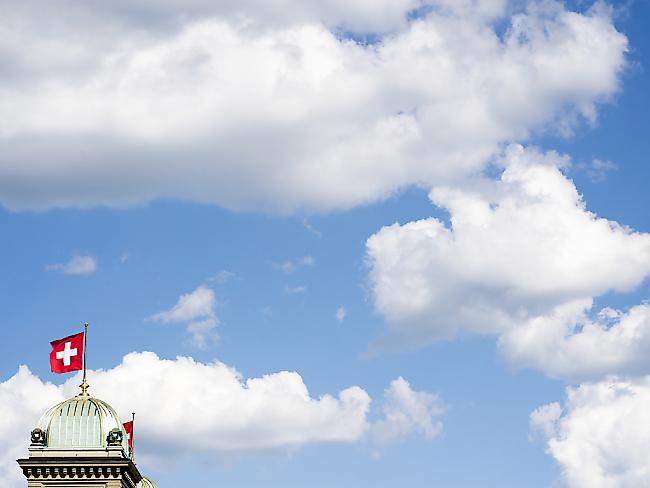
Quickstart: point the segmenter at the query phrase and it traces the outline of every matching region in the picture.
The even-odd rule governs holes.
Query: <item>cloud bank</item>
[[[424,342],[448,338],[464,333],[499,334],[501,351],[516,364],[534,366],[554,376],[570,377],[629,371],[649,363],[643,357],[643,344],[649,342],[647,306],[641,306],[616,318],[589,319],[593,298],[610,291],[627,292],[639,286],[650,274],[650,234],[640,233],[590,212],[573,184],[560,170],[570,162],[566,157],[513,145],[508,148],[502,161],[503,171],[499,180],[478,180],[460,187],[435,187],[430,194],[432,202],[449,212],[449,224],[435,218],[385,227],[367,240],[369,277],[376,307],[386,318],[393,335],[405,342]]]
[[[334,395],[311,396],[299,373],[284,371],[246,379],[233,368],[219,362],[201,363],[187,356],[165,361],[150,351],[125,355],[121,364],[109,370],[88,372],[93,395],[110,403],[126,419],[133,410],[137,413],[137,436],[139,462],[146,465],[190,456],[218,460],[260,451],[292,450],[313,443],[350,443],[370,441],[379,448],[413,434],[422,433],[428,439],[435,437],[441,428],[438,418],[442,412],[439,399],[432,394],[416,391],[402,378],[393,381],[386,391],[382,415],[375,421],[371,415],[371,398],[361,387],[351,386]],[[5,441],[0,448],[0,481],[3,486],[22,487],[24,483],[14,460],[26,454],[30,431],[44,410],[55,402],[77,394],[80,378],[77,374],[60,387],[44,382],[32,374],[27,367],[21,366],[17,374],[0,384],[0,434]],[[374,432],[382,432],[380,438],[376,438]]]
[[[385,198],[407,185],[433,186],[483,170],[505,141],[523,140],[536,130],[570,131],[580,119],[595,120],[597,105],[618,91],[628,40],[614,27],[609,10],[600,4],[584,12],[572,12],[556,1],[534,2],[509,14],[504,1],[356,1],[301,2],[287,0],[272,7],[255,0],[239,2],[69,2],[68,8],[34,0],[8,5],[0,22],[0,164],[0,204],[13,209],[37,209],[61,206],[126,205],[166,197],[218,204],[229,208],[284,212],[344,209]],[[379,32],[379,42],[366,44],[353,40],[355,33]]]

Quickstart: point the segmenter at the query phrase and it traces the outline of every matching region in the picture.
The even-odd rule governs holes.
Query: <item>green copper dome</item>
[[[150,479],[146,477],[143,477],[141,481],[138,483],[136,488],[158,488],[158,485]]]
[[[107,438],[112,429],[119,429],[122,434],[122,441],[121,445],[126,453],[128,449],[127,438],[122,424],[115,410],[109,405],[101,400],[87,396],[76,396],[52,407],[43,414],[37,425],[44,432],[45,444],[46,448],[82,449],[87,448],[106,448],[108,444]]]

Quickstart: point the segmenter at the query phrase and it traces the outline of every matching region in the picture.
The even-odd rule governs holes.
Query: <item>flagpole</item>
[[[131,459],[133,463],[134,461],[135,441],[134,433],[135,429],[135,412],[132,412],[132,419],[131,440]]]
[[[86,348],[87,341],[88,327],[89,325],[87,321],[84,324],[85,331],[84,329],[84,336],[83,357],[82,361],[83,363],[83,381],[80,387],[82,391],[81,396],[88,396],[87,390],[89,386],[87,382],[86,373],[86,352],[87,346]]]

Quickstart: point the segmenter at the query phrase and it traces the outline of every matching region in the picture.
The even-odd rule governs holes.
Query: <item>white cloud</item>
[[[361,388],[353,387],[342,391],[338,397],[327,395],[320,398],[312,398],[298,373],[285,371],[245,380],[236,370],[221,363],[202,364],[189,358],[162,360],[152,353],[133,353],[125,357],[122,364],[106,372],[97,372],[92,375],[93,391],[122,411],[128,412],[131,407],[139,413],[139,431],[144,443],[151,446],[173,437],[178,425],[184,425],[184,433],[176,448],[181,451],[203,450],[220,453],[293,447],[312,442],[351,442],[363,435],[370,398]],[[75,380],[67,383],[67,388],[74,392]],[[184,422],[190,410],[193,422]],[[200,401],[193,401],[199,391]],[[130,394],[120,395],[117,391],[124,391]]]
[[[539,407],[531,413],[530,418],[531,435],[529,439],[533,442],[538,434],[540,434],[545,438],[550,438],[554,436],[557,430],[557,423],[562,413],[562,409],[559,403],[555,402]]]
[[[46,266],[46,271],[59,271],[68,274],[74,275],[85,274],[91,274],[95,272],[98,267],[96,259],[90,256],[74,256],[66,263],[61,263],[51,264]]]
[[[234,4],[119,2],[117,7],[97,2],[64,12],[47,2],[24,2],[1,19],[0,136],[0,203],[15,209],[61,206],[126,205],[164,196],[218,204],[230,208],[281,212],[342,209],[384,198],[407,185],[436,185],[483,169],[504,141],[526,139],[533,130],[570,130],[580,118],[595,119],[596,106],[617,91],[628,40],[615,29],[607,9],[599,5],[584,13],[571,12],[551,1],[531,3],[530,7],[506,19],[503,1],[436,2],[426,17],[405,23],[407,11],[423,3],[413,0],[302,2],[286,0],[282,6],[251,0]],[[366,29],[393,31],[370,46],[339,37],[341,25],[360,33]],[[496,31],[510,24],[501,38]]]
[[[340,322],[343,322],[347,315],[347,311],[343,305],[342,305],[338,307],[338,308],[335,315],[337,320]]]
[[[296,265],[291,261],[285,261],[281,263],[275,263],[273,266],[275,269],[283,272],[287,274],[289,274],[295,271],[296,269]]]
[[[531,416],[531,427],[540,433],[546,441],[547,451],[561,466],[565,485],[571,488],[637,488],[650,486],[650,465],[647,460],[650,446],[650,376],[640,379],[628,381],[612,379],[568,389],[564,406],[554,403],[538,408]]]
[[[10,487],[24,487],[26,482],[15,460],[25,456],[30,439],[30,433],[46,407],[64,399],[60,389],[50,383],[43,382],[32,374],[27,367],[21,366],[16,374],[7,380],[0,383],[0,434],[4,440],[0,448],[0,485]]]
[[[300,264],[304,266],[311,266],[315,265],[316,261],[314,257],[310,255],[306,255],[299,259]]]
[[[590,165],[586,169],[586,173],[589,178],[592,182],[597,183],[603,182],[606,178],[608,172],[618,169],[617,165],[611,161],[598,159],[593,159]]]
[[[650,305],[646,304],[637,305],[625,313],[608,309],[601,310],[594,318],[590,318],[586,312],[591,306],[591,300],[580,300],[557,307],[551,314],[534,318],[504,334],[499,341],[500,350],[514,364],[538,368],[544,371],[551,376],[576,380],[601,377],[608,374],[636,374],[650,371]]]
[[[214,315],[215,296],[214,291],[204,286],[200,286],[191,293],[181,295],[173,308],[167,311],[160,312],[151,317],[153,320],[166,323],[171,322],[189,321],[208,316]]]
[[[524,350],[528,330],[541,331],[538,336],[550,340],[544,345],[531,343],[531,348],[545,348],[562,347],[555,341],[573,333],[571,327],[582,320],[581,313],[590,306],[592,298],[613,290],[623,292],[635,289],[650,273],[650,234],[639,233],[589,212],[573,184],[557,167],[569,164],[566,158],[553,153],[543,154],[512,145],[506,152],[503,172],[498,182],[482,180],[464,188],[438,187],[431,191],[431,201],[449,212],[450,226],[434,218],[383,228],[366,242],[375,306],[386,318],[395,335],[409,341],[425,341],[454,337],[458,332],[509,334],[502,344],[516,356],[518,348]],[[627,326],[599,333],[589,328],[576,336],[578,342],[598,336],[613,341],[602,347],[623,357],[635,349],[634,341],[617,334],[625,329],[643,332],[645,327]],[[594,357],[590,366],[583,355],[573,354],[563,365],[540,359],[535,365],[553,373],[600,371],[612,357]],[[553,322],[554,313],[561,319],[553,332],[539,324]],[[630,362],[620,359],[618,367],[631,367]],[[572,320],[561,320],[568,314]],[[575,362],[581,356],[584,363]]]
[[[236,278],[237,278],[237,274],[233,272],[226,270],[221,270],[215,275],[207,279],[209,282],[213,282],[219,285],[222,285]]]
[[[347,388],[335,395],[312,396],[298,373],[286,371],[246,379],[233,368],[219,362],[201,363],[187,357],[165,360],[150,352],[126,354],[121,364],[109,370],[88,372],[93,395],[110,403],[125,417],[136,411],[138,456],[140,464],[145,465],[185,457],[219,460],[258,451],[294,449],[310,443],[351,443],[365,441],[369,433],[374,431],[373,423],[368,419],[371,400],[368,394],[358,386]],[[30,432],[42,412],[53,403],[78,393],[79,375],[73,377],[60,387],[43,382],[22,366],[17,374],[0,385],[0,435],[4,440],[0,448],[0,485],[15,487],[24,486],[14,459],[25,454]],[[420,432],[429,439],[440,428],[427,419],[427,415],[439,415],[429,394],[413,391],[402,378],[393,382],[386,392],[385,419],[379,421],[378,431],[390,433],[381,440],[397,440],[412,431]]]
[[[317,237],[322,237],[322,233],[311,224],[308,219],[304,218],[302,218],[301,222],[304,227],[311,233]]]
[[[198,286],[193,292],[181,295],[172,309],[154,314],[148,320],[164,323],[187,323],[187,330],[191,335],[192,344],[200,348],[206,348],[209,340],[216,340],[217,335],[213,332],[219,324],[219,320],[215,312],[216,297],[213,290],[204,286]]]
[[[273,266],[275,269],[283,272],[287,274],[293,273],[300,267],[307,267],[315,265],[316,259],[310,255],[306,255],[296,260],[287,260],[280,263],[274,263]]]
[[[285,293],[290,295],[297,294],[301,294],[305,293],[307,289],[306,286],[301,285],[293,286],[287,286],[289,285],[285,286]]]
[[[383,406],[384,418],[373,425],[371,435],[373,443],[380,448],[401,440],[416,432],[422,434],[426,439],[431,440],[440,434],[442,430],[442,422],[434,420],[444,412],[444,407],[438,397],[430,393],[412,390],[409,383],[404,378],[400,377],[391,382],[389,387],[384,391],[385,401]]]

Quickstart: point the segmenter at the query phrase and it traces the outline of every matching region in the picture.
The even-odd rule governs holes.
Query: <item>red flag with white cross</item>
[[[129,421],[123,424],[125,430],[128,443],[128,446],[131,453],[133,450],[133,421]]]
[[[84,345],[84,332],[73,335],[57,340],[51,342],[52,350],[50,354],[50,359],[51,371],[58,374],[81,370],[83,369]]]

